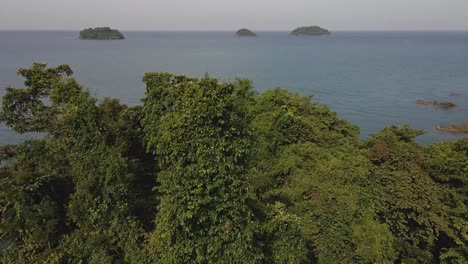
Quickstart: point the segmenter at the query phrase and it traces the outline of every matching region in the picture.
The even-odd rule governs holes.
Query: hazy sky
[[[109,26],[123,30],[234,30],[244,26],[255,30],[290,30],[301,25],[318,25],[334,30],[468,30],[468,0],[169,0],[4,0],[0,0],[0,29],[78,29],[99,26]]]

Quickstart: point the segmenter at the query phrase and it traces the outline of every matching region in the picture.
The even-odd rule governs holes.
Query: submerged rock
[[[429,101],[417,100],[416,102],[417,104],[428,105],[432,105],[440,108],[447,109],[452,108],[456,106],[454,103],[450,102],[443,102],[439,103],[436,101],[431,102]]]
[[[417,104],[428,105],[434,105],[434,102],[425,101],[421,100],[417,100],[416,102]]]
[[[458,124],[454,125],[441,125],[436,127],[437,130],[460,134],[461,133],[468,133],[468,124]]]
[[[446,109],[451,108],[457,106],[453,103],[451,102],[444,102],[436,104],[437,107]]]
[[[449,94],[449,96],[454,97],[460,97],[464,96],[460,93],[452,92]]]

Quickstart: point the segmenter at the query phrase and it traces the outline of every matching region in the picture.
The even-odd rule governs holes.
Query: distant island
[[[243,29],[238,30],[235,34],[236,36],[241,37],[254,37],[258,36],[252,31],[248,29],[243,28]]]
[[[318,26],[310,26],[308,27],[301,27],[297,28],[290,33],[291,36],[318,36],[329,35],[332,33],[326,29],[322,28]]]
[[[80,35],[79,38],[85,40],[117,40],[124,39],[124,37],[122,33],[115,29],[111,29],[110,27],[98,27],[93,29],[91,28],[80,31]]]

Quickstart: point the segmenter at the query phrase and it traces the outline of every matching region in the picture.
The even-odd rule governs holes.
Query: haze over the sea
[[[468,30],[468,1],[464,0],[355,0],[292,0],[288,1],[270,0],[239,0],[235,1],[225,0],[166,0],[162,1],[146,0],[129,1],[125,0],[73,0],[3,0],[0,9],[0,29],[16,30],[25,29],[75,29],[98,26],[110,26],[125,30],[234,30],[244,27],[260,30],[289,30],[302,25],[319,25],[334,30]]]

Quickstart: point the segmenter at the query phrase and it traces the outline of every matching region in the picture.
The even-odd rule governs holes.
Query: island
[[[297,28],[290,33],[291,36],[319,36],[330,35],[331,33],[329,30],[322,28],[318,26],[309,26],[307,27],[301,27]]]
[[[79,38],[83,40],[119,40],[124,39],[124,37],[122,33],[115,29],[111,29],[110,27],[98,27],[93,29],[91,28],[80,31],[80,35]]]
[[[240,29],[234,34],[238,37],[254,37],[258,36],[252,31],[248,29],[242,28],[244,29]]]

